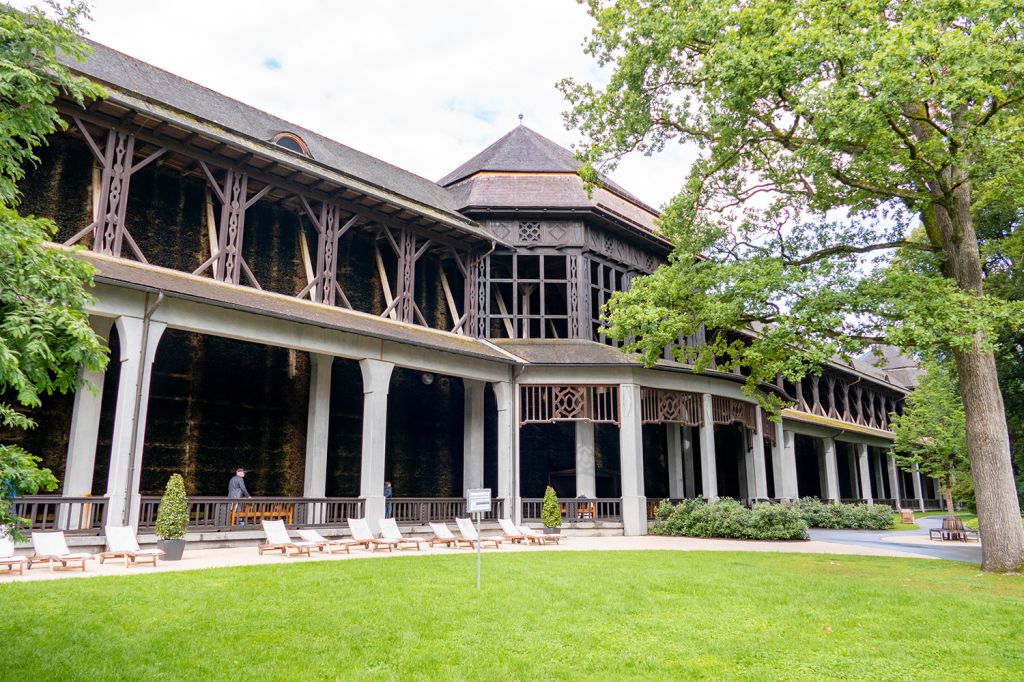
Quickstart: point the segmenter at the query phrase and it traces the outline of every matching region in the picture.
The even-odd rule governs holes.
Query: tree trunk
[[[953,519],[956,516],[954,506],[951,483],[948,480],[943,487],[943,493],[948,513],[949,518]]]
[[[993,353],[979,351],[977,344],[972,350],[956,352],[955,357],[964,405],[966,421],[967,449],[975,488],[980,531],[983,539],[982,552],[982,568],[986,571],[1002,571],[1017,570],[1024,567],[1024,528],[1014,482],[1008,436],[1002,397],[1000,392]]]
[[[974,333],[972,347],[954,351],[954,355],[965,413],[967,450],[975,486],[979,523],[982,539],[982,568],[986,571],[1012,571],[1024,567],[1024,529],[1013,476],[1008,430],[993,352],[985,349],[987,339],[980,333]],[[970,188],[966,173],[955,167],[947,167],[933,189],[943,200],[932,205],[933,213],[947,259],[944,272],[962,289],[979,296],[983,294],[983,276],[979,249],[970,209]]]

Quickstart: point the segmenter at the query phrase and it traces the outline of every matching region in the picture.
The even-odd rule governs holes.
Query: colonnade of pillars
[[[156,350],[166,324],[123,315],[116,318],[93,318],[92,323],[99,336],[107,338],[112,326],[116,325],[120,350],[120,362],[107,489],[109,524],[137,524],[141,502],[139,491],[150,382]],[[363,383],[364,402],[362,424],[360,492],[366,517],[373,527],[385,514],[384,486],[389,386],[395,363],[372,359],[359,360]],[[91,494],[99,431],[104,375],[100,372],[84,372],[83,377],[93,388],[76,391],[62,495],[72,497]],[[311,353],[309,399],[303,495],[310,498],[325,497],[326,490],[331,384],[334,356]],[[483,487],[484,429],[484,397],[486,382],[464,379],[466,402],[464,452],[464,487],[471,488]],[[512,507],[514,488],[513,447],[514,442],[513,393],[511,382],[492,382],[497,408],[497,496],[507,499],[506,514]]]
[[[136,524],[140,505],[139,486],[150,379],[157,346],[166,324],[131,317],[93,320],[98,333],[106,337],[112,324],[117,326],[121,361],[107,488],[109,523]],[[365,501],[365,515],[372,525],[383,516],[388,394],[394,363],[374,359],[359,360],[363,382],[364,404],[362,426],[360,496]],[[669,486],[671,498],[693,497],[696,493],[694,442],[699,442],[702,496],[713,501],[718,495],[712,394],[703,394],[703,425],[698,428],[667,424]],[[620,384],[620,448],[623,527],[628,536],[647,532],[640,384]],[[103,375],[90,371],[83,376],[96,389],[76,391],[63,492],[64,496],[80,496],[91,492],[101,408]],[[331,384],[333,356],[312,353],[304,487],[305,497],[324,497],[326,486]],[[511,381],[491,382],[497,404],[497,497],[506,499],[504,514],[518,519],[517,472],[519,468],[515,395]],[[484,406],[485,382],[465,378],[464,457],[464,489],[484,486]],[[776,431],[771,450],[774,497],[791,500],[798,497],[795,433],[774,422],[767,424]],[[755,432],[745,432],[744,472],[747,496],[756,500],[768,498],[767,473],[761,419]],[[576,422],[577,494],[596,497],[595,440],[593,423]],[[822,498],[840,498],[835,439],[821,439],[824,468]],[[868,445],[855,443],[856,467],[851,463],[851,481],[860,481],[860,498],[872,500]],[[891,495],[899,503],[899,476],[894,458],[885,457]],[[912,474],[914,498],[922,499],[921,475],[916,471]],[[881,458],[875,458],[875,481],[882,482]]]

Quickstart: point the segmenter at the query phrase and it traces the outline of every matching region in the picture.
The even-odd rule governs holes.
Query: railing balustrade
[[[467,517],[465,498],[392,497],[389,502],[392,517],[400,524],[413,524],[424,525],[430,522],[451,522],[457,517]],[[482,516],[486,520],[493,520],[501,517],[504,509],[504,499],[495,497],[492,501],[492,510]]]
[[[874,500],[875,504],[882,504],[887,505],[893,508],[893,509],[897,509],[896,501],[892,498],[879,498]]]
[[[16,516],[27,519],[29,531],[62,531],[67,534],[94,535],[101,534],[107,519],[108,503],[107,497],[67,497],[56,495],[35,495],[10,498],[11,512]]]
[[[655,511],[662,501],[667,501],[673,505],[677,505],[686,500],[683,498],[647,498],[647,520],[653,520],[656,518]]]
[[[907,498],[902,501],[902,507],[909,509],[920,509],[922,504],[922,500],[918,498]]]
[[[284,520],[286,525],[300,527],[343,526],[348,518],[362,518],[364,508],[362,499],[352,498],[253,497],[249,498],[236,498],[205,496],[195,496],[187,498],[188,510],[188,530],[197,532],[245,530],[252,525],[259,526],[262,520]],[[155,528],[160,501],[160,496],[143,496],[140,509],[139,530],[151,530]]]
[[[621,498],[558,498],[562,518],[568,521],[621,521],[622,515]],[[522,518],[526,521],[540,521],[543,498],[522,498]]]

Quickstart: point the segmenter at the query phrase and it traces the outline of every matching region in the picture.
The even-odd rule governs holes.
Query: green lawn
[[[275,565],[148,575],[139,567],[129,577],[4,584],[0,585],[0,634],[5,644],[2,679],[124,679],[173,680],[228,679],[523,679],[711,679],[1024,680],[1024,577],[981,575],[975,566],[954,562],[792,554],[650,552],[538,552],[484,554],[484,590],[476,592],[473,554],[325,562],[285,561]]]

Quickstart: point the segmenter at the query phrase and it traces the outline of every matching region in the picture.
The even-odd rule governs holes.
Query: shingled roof
[[[524,125],[519,125],[475,156],[441,179],[438,184],[447,187],[482,172],[543,173],[563,173],[575,174],[582,166],[571,151]],[[602,176],[601,181],[605,188],[656,215],[656,211],[609,179]]]
[[[307,145],[314,161],[447,214],[464,223],[466,219],[459,214],[449,193],[436,183],[280,118],[94,41],[87,41],[93,51],[83,64],[69,58],[65,60],[70,68],[100,83],[149,101],[166,105],[193,118],[208,121],[218,126],[267,143],[280,132],[290,132],[300,137]]]

